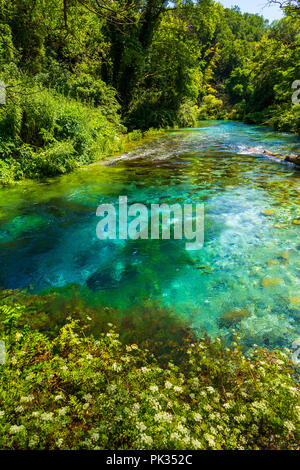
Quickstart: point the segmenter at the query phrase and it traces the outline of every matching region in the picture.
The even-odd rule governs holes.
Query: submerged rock
[[[292,154],[290,155],[285,158],[285,161],[292,163],[293,163],[298,166],[300,166],[300,155]]]
[[[279,261],[272,259],[268,259],[266,262],[269,268],[270,267],[276,265],[280,264],[279,263]]]
[[[225,327],[229,327],[241,321],[246,317],[250,315],[250,311],[247,309],[238,309],[233,311],[227,312],[221,316],[218,322],[221,328]]]
[[[275,287],[282,282],[283,282],[283,279],[279,278],[266,278],[261,282],[261,286],[264,287]]]
[[[265,209],[261,211],[261,214],[266,216],[270,216],[274,214],[275,212],[275,210],[271,209]]]
[[[114,271],[109,269],[100,270],[95,272],[88,278],[86,283],[90,290],[94,291],[98,290],[113,289],[118,288],[121,284],[134,278],[138,275],[138,270],[133,266],[126,266],[122,272],[120,276],[114,275]]]

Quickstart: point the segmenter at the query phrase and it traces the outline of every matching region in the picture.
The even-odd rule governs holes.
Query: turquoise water
[[[150,300],[172,308],[196,328],[203,328],[212,335],[230,334],[232,327],[241,332],[245,345],[262,344],[279,347],[288,346],[299,336],[300,302],[300,226],[295,223],[300,217],[300,170],[293,166],[263,155],[264,150],[299,154],[300,141],[294,136],[240,123],[214,121],[199,123],[199,129],[172,131],[126,154],[80,170],[73,174],[41,183],[28,183],[0,190],[0,285],[5,288],[32,289],[37,293],[73,285],[79,286],[81,295],[94,305],[100,304],[124,309]],[[185,241],[172,240],[102,241],[96,237],[96,227],[99,220],[96,216],[97,205],[104,203],[117,204],[119,195],[128,195],[128,204],[138,202],[149,206],[153,203],[205,203],[205,245],[200,251],[185,251]],[[262,213],[266,210],[270,210],[270,216]]]

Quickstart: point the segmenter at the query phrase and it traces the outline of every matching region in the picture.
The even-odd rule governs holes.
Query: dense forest
[[[231,119],[266,125],[282,131],[300,133],[300,106],[292,103],[292,83],[300,77],[299,34],[299,2],[283,2],[285,17],[271,25],[261,16],[241,12],[238,7],[227,9],[213,0],[167,2],[160,0],[18,0],[12,1],[0,0],[0,79],[6,88],[6,105],[0,105],[0,176],[3,183],[27,177],[48,176],[69,172],[77,166],[101,158],[121,149],[125,140],[136,139],[149,128],[165,128],[169,126],[193,127],[198,119]]]

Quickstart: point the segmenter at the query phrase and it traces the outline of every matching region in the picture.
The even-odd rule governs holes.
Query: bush
[[[274,114],[271,119],[267,120],[267,124],[276,129],[280,131],[288,132],[292,132],[296,134],[300,135],[300,105],[295,105],[291,108],[285,109],[280,108],[280,107],[274,110]]]
[[[181,104],[177,113],[177,117],[176,118],[178,126],[186,128],[196,127],[198,116],[198,111],[199,113],[198,107],[193,104],[193,103],[189,101],[186,101]]]
[[[167,366],[159,366],[155,357],[135,344],[122,344],[114,327],[110,323],[97,340],[86,334],[90,320],[87,315],[82,325],[70,318],[54,339],[27,326],[23,328],[17,327],[19,320],[30,307],[16,302],[12,305],[1,304],[1,339],[5,341],[7,348],[6,364],[1,366],[0,387],[0,448],[8,449],[190,449],[298,449],[300,416],[299,387],[292,377],[293,370],[287,356],[283,353],[260,348],[246,356],[235,341],[228,348],[218,339],[213,341],[207,337],[195,341],[189,340],[180,347],[181,360],[179,365],[175,365],[171,357]]]
[[[16,94],[17,106],[13,99],[0,109],[0,157],[4,162],[1,167],[2,182],[8,182],[26,177],[41,177],[63,174],[71,171],[78,166],[106,157],[114,151],[119,150],[122,144],[119,137],[126,129],[120,124],[119,120],[111,121],[99,109],[43,88],[35,86],[27,87],[25,94]]]

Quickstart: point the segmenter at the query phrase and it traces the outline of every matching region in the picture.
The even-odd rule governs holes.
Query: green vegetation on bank
[[[162,0],[111,0],[109,9],[102,0],[53,0],[46,2],[42,0],[0,0],[0,80],[6,84],[6,105],[0,105],[0,178],[3,184],[24,178],[52,176],[69,172],[78,166],[97,160],[122,149],[125,132],[172,126],[193,127],[198,119],[240,119],[250,123],[262,123],[283,131],[300,132],[300,105],[292,104],[292,83],[300,77],[299,34],[299,2],[283,2],[289,5],[282,20],[271,25],[259,15],[242,14],[238,8],[227,9],[213,0],[183,1],[168,3]]]
[[[128,337],[125,341],[111,323],[104,323],[95,336],[91,332],[91,312],[65,308],[66,317],[59,331],[53,328],[40,333],[35,322],[46,321],[48,299],[15,292],[1,292],[1,305],[0,338],[5,342],[7,351],[5,364],[0,365],[0,449],[236,449],[298,449],[300,416],[299,397],[299,386],[293,378],[293,367],[285,353],[260,348],[243,353],[235,337],[230,345],[225,345],[220,339],[210,340],[207,336],[200,340],[188,335],[172,345],[162,361],[159,354],[155,356],[149,349],[155,350],[159,335],[154,335],[148,349]],[[182,331],[183,324],[172,327]]]

